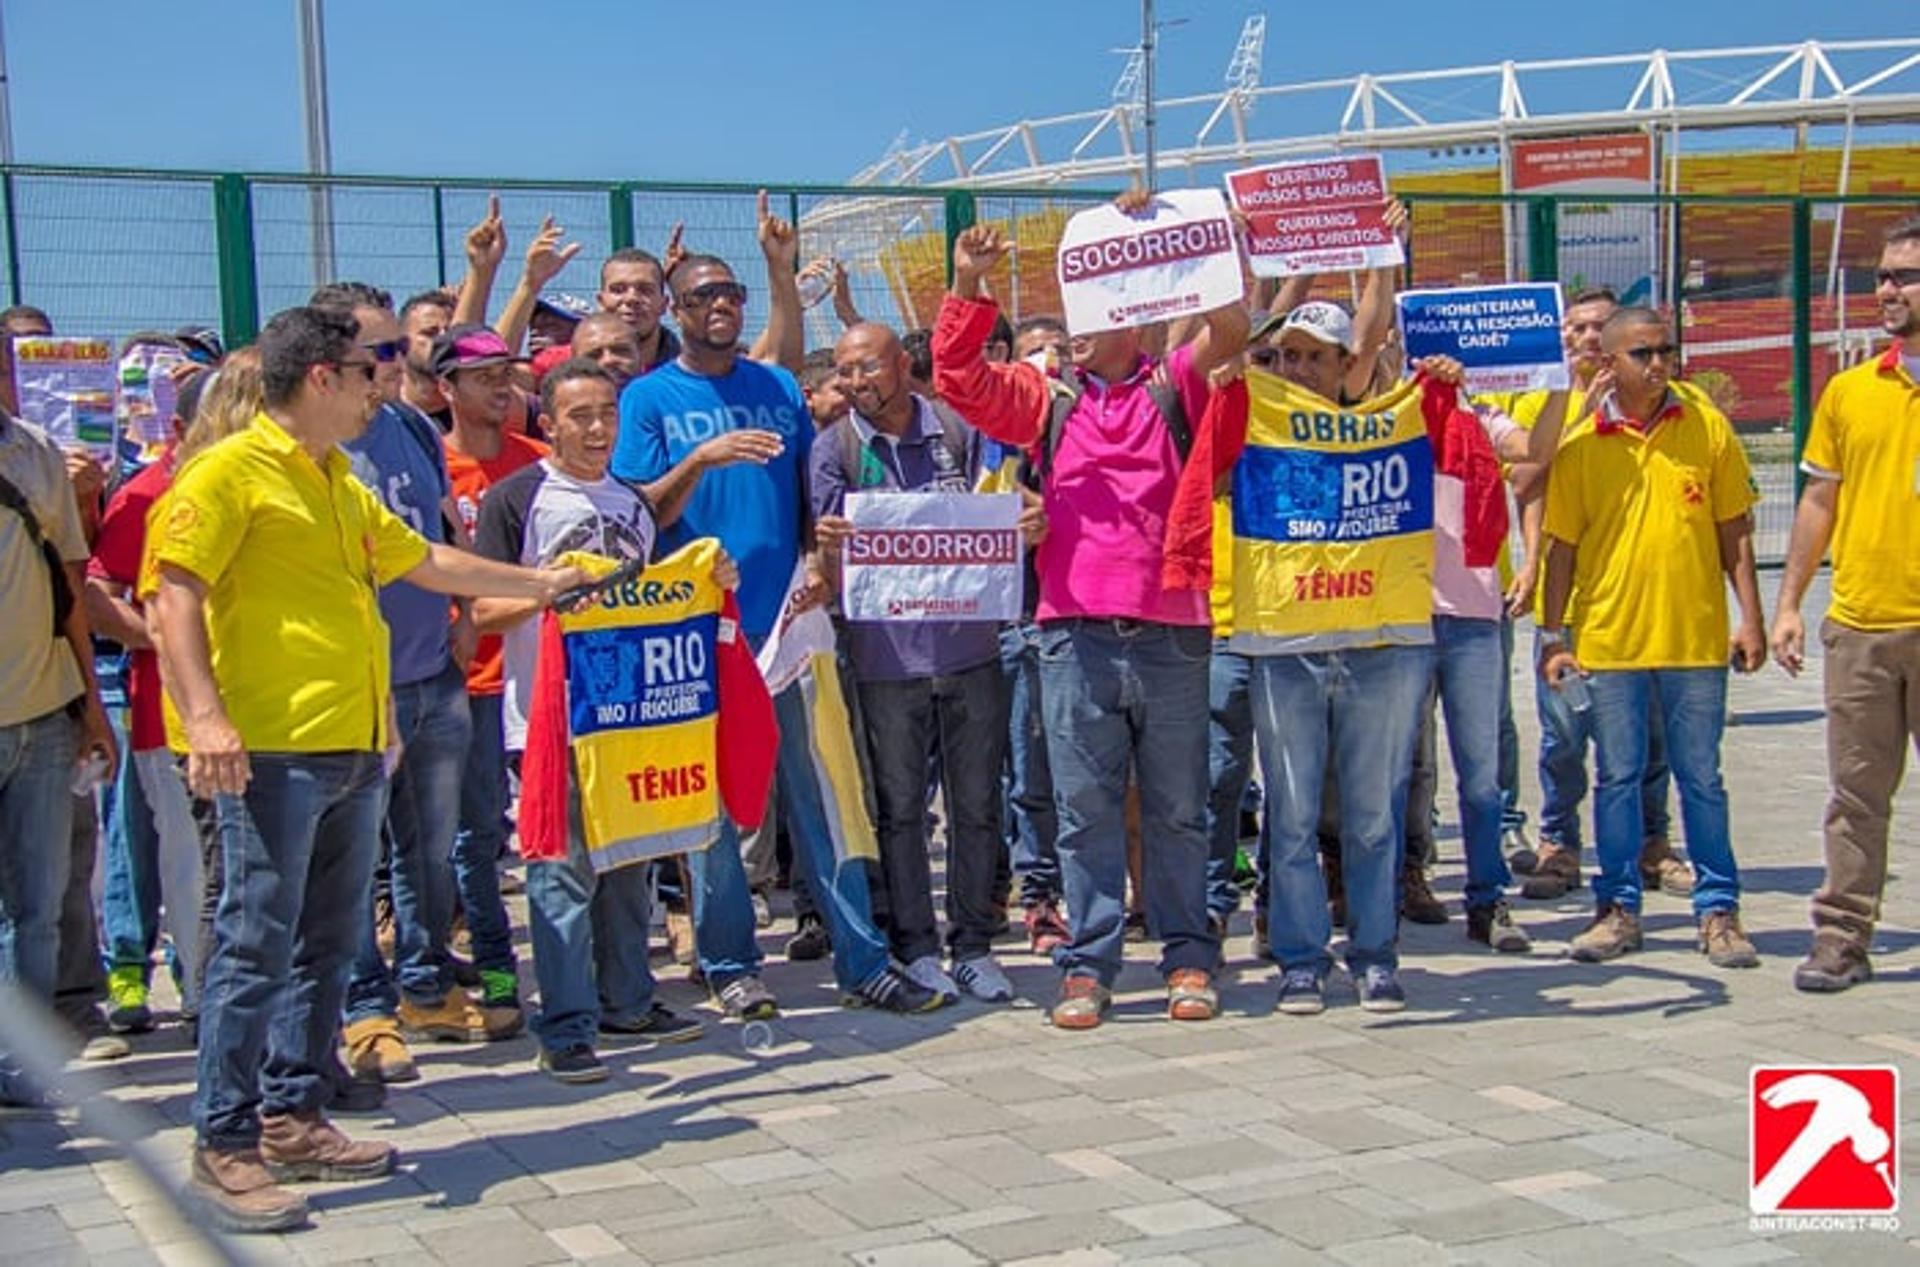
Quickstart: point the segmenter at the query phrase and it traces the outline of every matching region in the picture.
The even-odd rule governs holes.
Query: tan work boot
[[[1713,966],[1724,968],[1752,968],[1760,965],[1757,950],[1741,928],[1737,909],[1723,909],[1708,912],[1700,918],[1699,926],[1698,947]]]
[[[416,1081],[420,1075],[401,1033],[398,1022],[392,1017],[376,1016],[347,1024],[344,1030],[349,1072],[356,1078],[389,1083]]]
[[[1534,870],[1525,880],[1522,886],[1522,896],[1532,900],[1555,900],[1580,887],[1581,877],[1577,851],[1568,848],[1555,841],[1541,841]]]
[[[1642,931],[1639,916],[1614,903],[1608,903],[1597,910],[1594,920],[1587,929],[1573,938],[1570,944],[1571,958],[1583,962],[1599,962],[1611,959],[1642,948]]]
[[[666,918],[667,941],[672,959],[678,965],[690,965],[695,962],[696,952],[693,923],[689,914],[683,911],[675,911],[669,908]]]
[[[1448,922],[1448,912],[1446,906],[1431,890],[1424,868],[1416,863],[1408,862],[1403,868],[1401,880],[1400,910],[1402,917],[1411,922],[1426,925],[1441,925]]]
[[[262,1115],[259,1157],[270,1175],[283,1182],[356,1180],[381,1177],[392,1171],[396,1150],[388,1143],[354,1142],[327,1121],[319,1111],[280,1115]]]
[[[308,1203],[298,1194],[276,1186],[257,1149],[222,1149],[195,1147],[192,1158],[191,1188],[204,1204],[211,1221],[225,1231],[237,1233],[264,1233],[285,1231],[307,1223]]]
[[[1669,841],[1664,837],[1650,837],[1644,843],[1639,863],[1643,886],[1646,891],[1658,890],[1675,896],[1686,897],[1692,894],[1695,878],[1691,867],[1675,854]]]
[[[456,988],[447,993],[435,1006],[423,1007],[402,998],[398,1009],[400,1025],[407,1034],[439,1041],[468,1042],[488,1041],[490,1035],[486,1017],[463,990]]]

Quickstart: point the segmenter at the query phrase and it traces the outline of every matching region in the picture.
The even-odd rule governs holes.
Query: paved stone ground
[[[1877,947],[1880,981],[1836,999],[1806,999],[1786,979],[1805,946],[1805,896],[1817,881],[1824,781],[1818,674],[1796,684],[1772,670],[1735,686],[1725,761],[1747,887],[1747,923],[1767,959],[1759,972],[1720,973],[1693,952],[1689,910],[1675,898],[1650,898],[1647,952],[1610,966],[1574,965],[1562,956],[1588,898],[1520,906],[1536,953],[1499,962],[1465,942],[1462,922],[1405,932],[1409,1012],[1384,1019],[1359,1012],[1341,977],[1323,1018],[1278,1017],[1272,967],[1253,956],[1245,912],[1236,920],[1221,1021],[1179,1028],[1161,1019],[1158,981],[1145,954],[1127,969],[1114,1021],[1091,1036],[1054,1033],[1037,1010],[1056,986],[1049,965],[1009,954],[1022,1005],[900,1019],[836,1010],[823,967],[770,959],[767,976],[788,1007],[770,1050],[752,1053],[728,1026],[685,1048],[608,1050],[615,1077],[598,1088],[560,1088],[531,1069],[531,1042],[422,1051],[425,1079],[352,1128],[397,1142],[405,1164],[384,1183],[316,1189],[313,1230],[244,1246],[259,1262],[495,1264],[712,1262],[926,1267],[977,1262],[1275,1264],[1766,1262],[1799,1258],[1864,1264],[1920,1261],[1920,1240],[1885,1232],[1754,1235],[1746,1216],[1746,1080],[1755,1062],[1915,1062],[1920,893],[1895,874]],[[69,1120],[0,1118],[0,1260],[201,1262],[188,1230],[112,1146],[69,1136]],[[184,1171],[192,1061],[176,1029],[109,1071],[114,1095],[153,1113],[155,1151]],[[1458,902],[1457,839],[1445,839],[1438,887]],[[1910,785],[1898,810],[1897,834],[1911,842],[1920,804]],[[696,992],[669,969],[662,996],[691,1007]],[[1920,1126],[1909,1100],[1902,1133]]]

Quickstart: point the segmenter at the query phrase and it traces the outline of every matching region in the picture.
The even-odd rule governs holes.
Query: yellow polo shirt
[[[1819,399],[1803,453],[1803,468],[1811,477],[1839,480],[1837,511],[1831,545],[1834,569],[1830,617],[1853,628],[1872,631],[1920,626],[1920,387],[1902,363],[1898,343],[1882,356],[1832,377]]]
[[[379,751],[385,746],[390,672],[388,633],[377,604],[378,589],[420,564],[429,546],[350,473],[348,458],[335,447],[319,464],[264,412],[245,430],[207,449],[182,467],[151,520],[145,581],[164,563],[192,573],[208,586],[206,613],[213,671],[228,715],[251,752]],[[170,747],[185,751],[184,734],[170,698],[165,711]]]
[[[1530,432],[1534,428],[1543,412],[1550,393],[1542,390],[1512,395],[1507,413],[1519,425]],[[1533,608],[1533,617],[1537,625],[1544,623],[1545,565],[1544,527],[1541,556],[1536,562],[1536,579]],[[1578,417],[1585,404],[1585,390],[1575,386],[1569,392],[1566,415],[1567,424]],[[1574,626],[1577,612],[1578,595],[1576,586],[1569,594],[1562,620],[1563,626]],[[1563,443],[1572,427],[1568,426],[1563,432]]]
[[[1575,586],[1582,598],[1577,654],[1590,670],[1724,667],[1730,658],[1727,602],[1716,525],[1742,516],[1758,499],[1742,444],[1724,416],[1696,392],[1675,392],[1660,419],[1644,434],[1632,426],[1608,427],[1597,418],[1583,419],[1564,440],[1549,473],[1543,532],[1576,548]]]

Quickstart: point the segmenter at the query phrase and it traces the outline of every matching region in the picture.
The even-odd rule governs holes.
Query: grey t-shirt
[[[53,608],[47,561],[18,514],[0,508],[0,605],[7,615],[0,622],[0,726],[20,725],[62,708],[84,691],[84,679],[67,640],[52,633]],[[89,557],[82,523],[60,449],[38,428],[0,412],[0,473],[18,489],[63,561],[81,564]]]

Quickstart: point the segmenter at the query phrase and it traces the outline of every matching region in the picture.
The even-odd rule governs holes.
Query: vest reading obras
[[[1248,371],[1249,415],[1246,445],[1231,474],[1232,652],[1267,655],[1431,642],[1434,462],[1417,385],[1410,381],[1371,401],[1344,407],[1268,373]]]

